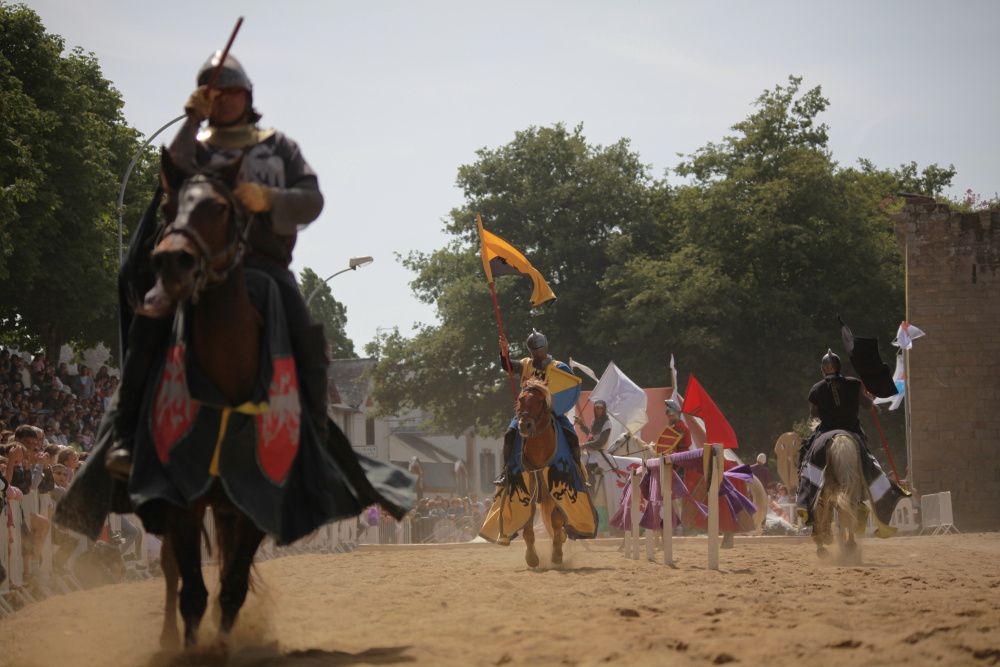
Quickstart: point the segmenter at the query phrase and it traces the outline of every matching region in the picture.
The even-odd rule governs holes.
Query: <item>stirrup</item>
[[[106,454],[104,463],[106,469],[113,478],[124,481],[128,479],[130,475],[132,466],[132,459],[131,452],[123,448],[116,448],[111,450]]]

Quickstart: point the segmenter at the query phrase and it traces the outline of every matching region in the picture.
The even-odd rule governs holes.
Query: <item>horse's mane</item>
[[[551,412],[552,408],[552,395],[547,385],[543,382],[534,378],[532,378],[525,381],[522,385],[521,393],[532,392],[539,394],[545,403],[546,412]]]

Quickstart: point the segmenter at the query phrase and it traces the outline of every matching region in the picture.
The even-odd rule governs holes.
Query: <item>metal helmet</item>
[[[821,359],[821,371],[825,373],[828,367],[833,368],[835,372],[839,372],[842,366],[840,357],[829,348],[827,352]]]
[[[594,409],[595,408],[599,406],[602,407],[605,411],[606,414],[607,412],[607,405],[605,401],[601,399],[598,399],[593,402]]]
[[[680,413],[681,411],[681,406],[673,399],[666,399],[664,402],[667,412]]]
[[[544,334],[533,329],[531,334],[527,337],[526,344],[528,349],[532,351],[548,347],[547,339]]]
[[[233,55],[227,54],[214,85],[217,88],[242,88],[252,93],[252,84],[241,64]],[[215,51],[202,66],[198,72],[197,81],[198,86],[206,85],[209,81],[212,72],[219,63],[222,56],[222,51]]]

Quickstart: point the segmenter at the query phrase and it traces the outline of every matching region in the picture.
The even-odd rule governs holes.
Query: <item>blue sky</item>
[[[154,2],[115,0],[30,0],[49,31],[97,55],[105,74],[123,94],[127,120],[147,135],[181,111],[200,65],[212,51],[222,47],[238,15],[246,18],[233,50],[255,83],[255,103],[265,120],[298,141],[318,175],[328,204],[320,218],[300,235],[292,269],[311,267],[324,276],[339,270],[354,255],[374,255],[375,264],[331,280],[334,295],[348,306],[348,333],[359,348],[382,327],[398,326],[407,333],[414,322],[434,322],[433,308],[416,302],[408,287],[412,275],[396,262],[394,254],[443,246],[442,218],[463,199],[454,184],[458,166],[473,161],[477,148],[502,146],[528,125],[582,124],[590,142],[608,144],[626,136],[658,177],[678,162],[677,156],[721,138],[732,124],[747,116],[753,98],[793,74],[802,75],[806,86],[821,85],[832,105],[822,118],[831,126],[831,149],[842,165],[865,157],[884,167],[906,162],[954,164],[958,171],[952,197],[969,189],[988,197],[1000,190],[1000,73],[994,46],[1000,3],[986,2],[653,2],[395,1],[373,2]]]

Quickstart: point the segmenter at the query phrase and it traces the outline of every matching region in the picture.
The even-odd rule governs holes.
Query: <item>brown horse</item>
[[[550,391],[544,383],[536,380],[528,380],[523,386],[518,398],[517,429],[522,439],[522,464],[525,471],[539,471],[551,462],[556,452],[557,442],[556,425],[552,417],[552,400]],[[562,547],[567,538],[564,517],[543,483],[536,484],[537,492],[532,498],[531,517],[523,529],[523,536],[527,547],[525,559],[528,566],[533,568],[539,566],[539,558],[536,550],[533,523],[536,508],[540,507],[543,521],[552,540],[551,562],[557,565],[563,562]]]
[[[241,163],[233,163],[213,175],[188,176],[177,171],[164,150],[160,177],[167,197],[164,207],[170,222],[151,255],[158,282],[146,299],[146,314],[162,314],[165,304],[191,303],[191,347],[200,370],[233,406],[249,400],[258,376],[261,339],[261,320],[251,303],[245,283],[242,260],[247,243],[244,212],[232,194]],[[185,646],[196,644],[198,629],[207,606],[208,593],[201,572],[201,541],[205,509],[212,505],[219,551],[221,589],[218,600],[221,611],[219,641],[224,647],[248,591],[252,561],[264,535],[251,520],[234,506],[217,479],[208,492],[190,507],[182,508],[167,504],[164,510],[163,566],[167,592],[162,644],[177,643],[176,610],[178,575],[183,585],[179,594]]]
[[[828,555],[826,545],[836,540],[839,549],[839,557],[843,564],[856,564],[860,562],[860,550],[855,539],[855,532],[865,516],[862,505],[866,494],[862,476],[859,445],[853,436],[838,433],[828,447],[822,490],[816,502],[813,539],[817,547],[817,553],[821,558]],[[834,517],[835,512],[837,521],[835,526]]]

